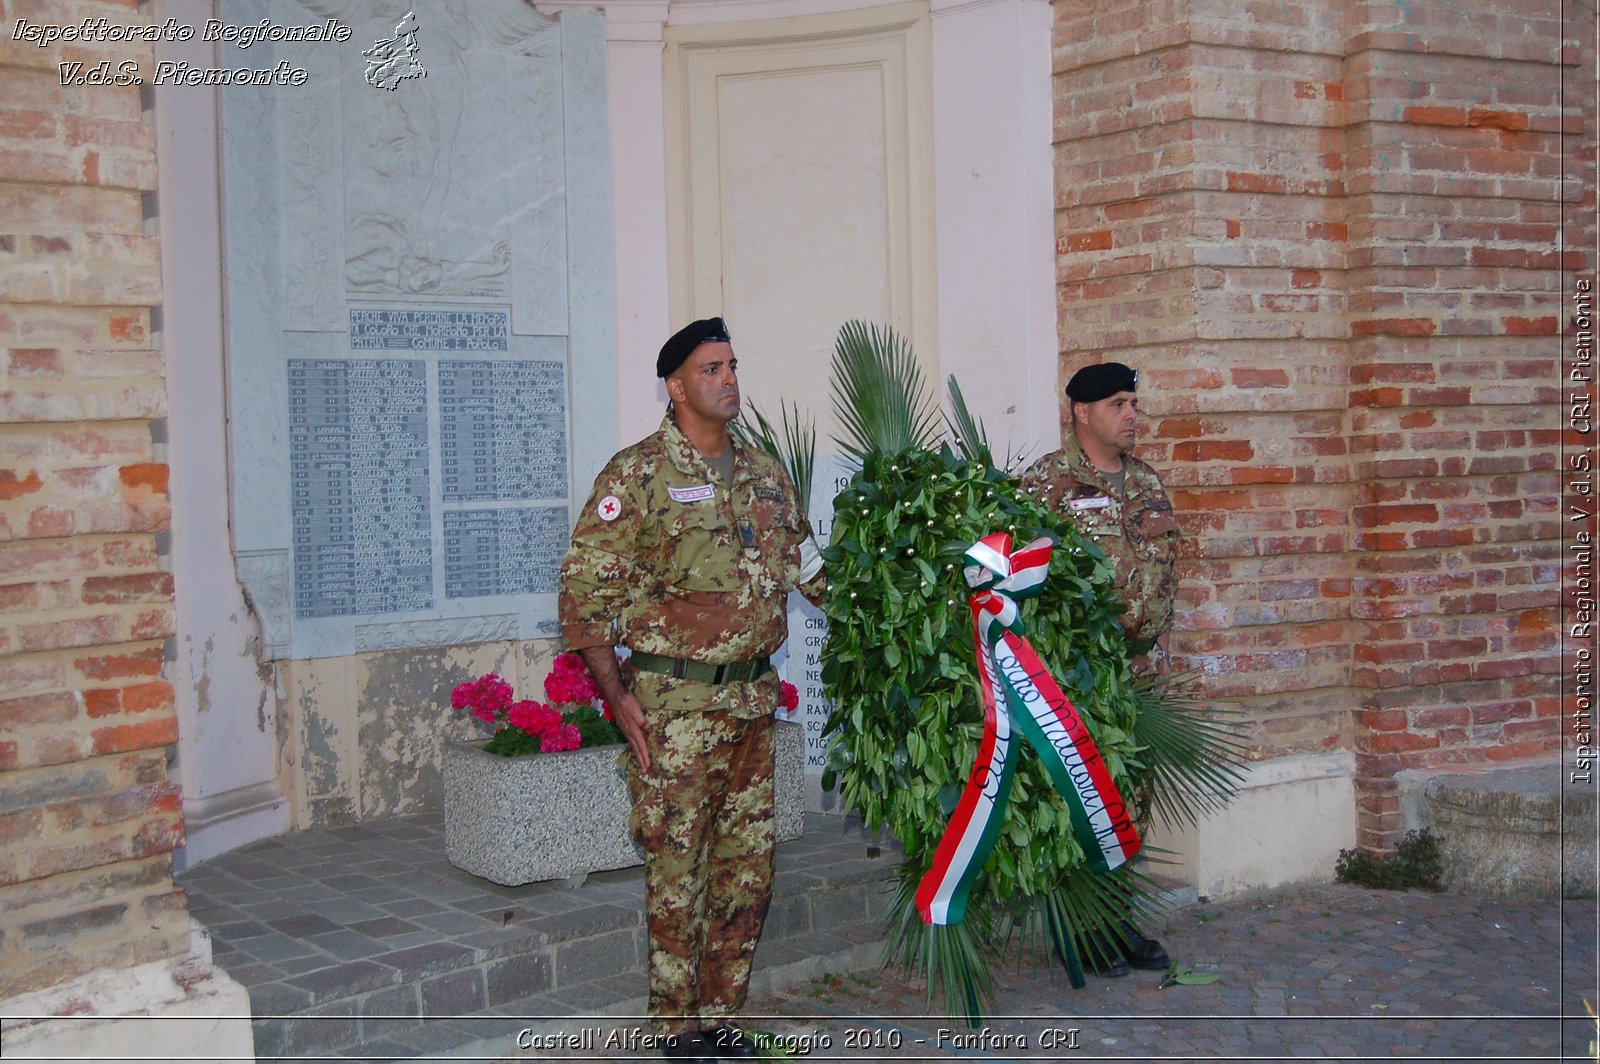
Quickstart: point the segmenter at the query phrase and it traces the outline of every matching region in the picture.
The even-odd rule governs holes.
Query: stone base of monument
[[[510,758],[484,753],[481,743],[449,742],[443,750],[444,818],[446,859],[457,868],[506,887],[551,880],[580,878],[586,874],[643,864],[643,855],[634,843],[628,826],[630,803],[624,772],[618,762],[621,745]],[[777,840],[787,842],[803,834],[804,745],[801,725],[778,721],[774,728]]]
[[[1427,827],[1439,838],[1445,890],[1457,893],[1524,900],[1595,896],[1597,799],[1592,783],[1573,784],[1564,765],[1551,758],[1536,763],[1475,771],[1403,773],[1399,783],[1406,828]]]

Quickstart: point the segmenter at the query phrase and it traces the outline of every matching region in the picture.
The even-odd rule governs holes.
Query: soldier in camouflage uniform
[[[719,317],[695,322],[667,341],[656,364],[673,403],[657,432],[614,456],[597,479],[563,564],[559,603],[565,645],[582,652],[631,747],[625,759],[633,802],[631,829],[646,855],[650,1011],[669,1057],[693,1060],[756,1055],[731,1020],[744,1003],[751,963],[770,899],[774,852],[772,715],[779,703],[779,681],[767,659],[787,638],[787,594],[797,587],[816,600],[822,593],[821,561],[794,487],[778,460],[733,442],[727,427],[740,410],[735,361],[724,324]],[[619,670],[612,646],[624,645],[633,652]]]
[[[1171,625],[1177,581],[1176,560],[1181,533],[1164,486],[1154,469],[1129,453],[1136,437],[1136,373],[1118,362],[1080,369],[1067,386],[1073,430],[1064,447],[1040,459],[1022,476],[1023,487],[1091,536],[1113,565],[1118,594],[1128,609],[1121,616],[1130,655],[1144,671],[1157,665],[1148,655]]]
[[[1040,459],[1022,476],[1023,487],[1093,538],[1112,564],[1118,594],[1128,609],[1120,616],[1131,661],[1137,672],[1160,671],[1167,661],[1164,647],[1152,654],[1171,625],[1176,586],[1176,559],[1181,533],[1164,487],[1156,471],[1130,453],[1136,439],[1137,373],[1118,362],[1081,368],[1066,385],[1072,429],[1064,447]],[[1121,942],[1112,942],[1109,936],[1085,936],[1079,943],[1091,971],[1110,978],[1130,974],[1132,968],[1165,970],[1171,959],[1160,943],[1141,934],[1127,918],[1121,922]]]

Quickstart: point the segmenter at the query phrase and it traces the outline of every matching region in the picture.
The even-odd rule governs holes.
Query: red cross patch
[[[615,495],[607,495],[597,505],[597,514],[604,521],[608,522],[613,521],[621,515],[622,509],[621,501]]]

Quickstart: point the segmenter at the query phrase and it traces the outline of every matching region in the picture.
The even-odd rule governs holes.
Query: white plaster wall
[[[189,844],[177,855],[180,867],[288,828],[289,810],[277,783],[272,673],[257,666],[257,627],[242,597],[229,552],[220,248],[215,99],[211,89],[158,95],[157,120],[164,156],[183,164],[162,166],[162,215],[167,301],[163,316],[172,408],[169,457],[176,514],[170,554],[178,589],[177,686],[181,737],[176,772],[185,789]],[[1008,444],[1040,454],[1058,442],[1050,137],[1049,7],[1045,0],[941,0],[933,4],[933,104],[939,355],[944,372],[955,372],[1002,454]],[[665,162],[664,25],[761,20],[888,6],[849,0],[609,0],[605,8],[616,281],[617,447],[647,435],[660,419],[666,396],[652,373],[656,350],[671,329],[670,285]],[[161,0],[155,11],[195,25],[211,14],[206,0]],[[180,52],[209,47],[194,41],[162,56],[213,66],[209,57]]]
[[[259,629],[236,579],[228,523],[229,480],[223,347],[220,177],[217,166],[218,111],[215,88],[157,89],[156,100],[164,304],[161,313],[161,340],[166,360],[169,407],[167,456],[174,517],[169,552],[176,588],[176,656],[170,666],[175,692],[180,735],[175,773],[183,788],[187,843],[174,857],[177,868],[288,829],[288,806],[276,782],[276,735],[271,670],[257,664]],[[161,0],[152,17],[197,27],[214,13],[206,0]],[[197,40],[157,45],[157,59],[186,60],[198,67],[215,66],[214,45]]]
[[[1340,751],[1328,754],[1296,755],[1248,765],[1238,795],[1220,812],[1203,818],[1197,826],[1177,828],[1157,823],[1147,835],[1149,847],[1174,851],[1155,864],[1154,871],[1191,884],[1202,897],[1215,897],[1298,882],[1331,882],[1338,851],[1356,845],[1356,816],[1353,752]]]
[[[982,420],[1000,462],[1013,450],[1035,458],[1060,445],[1060,427],[1055,292],[1050,4],[1044,0],[932,0],[934,153],[938,286],[938,347],[942,373],[956,375],[971,411]]]
[[[1056,341],[1049,3],[1044,0],[936,0],[932,4],[933,115],[938,357],[942,374],[956,372],[974,413],[984,420],[1003,459],[1008,444],[1036,456],[1059,445],[1059,394]],[[606,6],[616,217],[619,446],[654,430],[666,398],[653,377],[654,354],[677,321],[671,321],[664,122],[663,26],[743,22],[819,15],[892,6],[855,0],[612,0]]]
[[[669,319],[666,167],[663,56],[665,47],[663,33],[668,7],[666,0],[627,0],[605,6],[615,240],[617,427],[619,448],[652,432],[661,419],[667,396],[654,377],[655,354],[674,327]]]
[[[911,2],[822,17],[672,28],[667,55],[669,234],[672,307],[678,319],[724,312],[736,341],[747,403],[776,417],[780,399],[792,400],[817,426],[820,454],[827,455],[841,430],[833,415],[828,369],[840,324],[853,319],[889,324],[911,342],[931,384],[937,377],[930,87],[927,5]]]
[[[671,0],[671,22],[676,25],[688,25],[755,21],[778,18],[804,17],[889,6],[876,0]]]

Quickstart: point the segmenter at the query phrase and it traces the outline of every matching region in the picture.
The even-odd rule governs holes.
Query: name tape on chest
[[[1108,496],[1102,495],[1069,500],[1069,506],[1074,511],[1079,511],[1099,509],[1110,506],[1112,501]]]
[[[681,503],[689,503],[707,500],[714,498],[715,488],[711,483],[705,485],[681,488],[673,487],[668,488],[669,496],[675,501]]]

